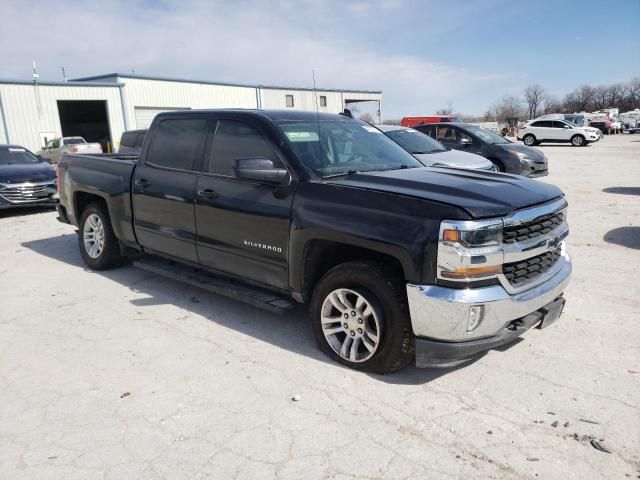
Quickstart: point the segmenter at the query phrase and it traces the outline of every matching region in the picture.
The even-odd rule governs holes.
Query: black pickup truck
[[[394,371],[414,360],[421,367],[457,365],[513,340],[531,327],[548,325],[559,317],[564,304],[563,293],[571,275],[571,263],[565,249],[567,203],[561,191],[553,186],[509,174],[426,167],[372,125],[343,116],[290,111],[212,110],[163,113],[154,118],[139,157],[64,154],[59,164],[59,220],[79,227],[79,248],[87,266],[98,270],[120,266],[127,257],[143,268],[279,312],[294,308],[295,302],[309,303],[311,325],[320,348],[334,359],[353,368],[382,373]]]

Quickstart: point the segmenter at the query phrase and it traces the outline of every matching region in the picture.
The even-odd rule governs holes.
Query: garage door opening
[[[102,146],[103,151],[107,152],[112,146],[111,136],[109,127],[107,107],[106,101],[101,100],[97,101],[74,100],[70,101],[57,101],[62,133],[63,136],[81,136],[88,142],[99,142]]]

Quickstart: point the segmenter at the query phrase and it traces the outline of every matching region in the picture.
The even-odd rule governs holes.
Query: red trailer
[[[403,117],[401,121],[401,125],[407,127],[412,127],[418,125],[433,123],[448,122],[458,122],[460,121],[458,117],[454,115],[429,115],[425,116],[419,116]]]

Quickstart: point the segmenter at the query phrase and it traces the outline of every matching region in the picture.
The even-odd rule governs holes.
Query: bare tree
[[[401,123],[401,119],[388,119],[381,122],[384,125],[400,125]]]
[[[373,115],[368,112],[364,112],[358,116],[358,119],[370,124],[374,124],[376,123],[374,118]]]
[[[562,103],[555,98],[549,95],[546,95],[542,103],[541,109],[541,113],[545,114],[556,113],[563,113],[564,108]]]
[[[437,110],[436,113],[438,115],[450,115],[452,114],[454,109],[453,106],[453,102],[449,100],[447,103],[447,107],[442,109]]]
[[[545,98],[546,93],[543,87],[539,85],[531,85],[527,87],[526,86],[524,96],[526,104],[527,103],[529,119],[537,117],[538,111],[542,104]]]
[[[609,103],[609,92],[607,87],[604,86],[600,86],[593,89],[593,93],[592,102],[593,106],[596,110],[600,110],[608,107]]]
[[[522,118],[527,114],[523,110],[520,99],[518,97],[509,95],[503,97],[495,103],[492,109],[496,120],[501,123],[506,121],[509,118]]]

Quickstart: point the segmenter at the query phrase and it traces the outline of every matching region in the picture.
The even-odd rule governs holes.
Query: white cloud
[[[14,2],[3,6],[3,27],[0,31],[0,55],[3,61],[0,77],[29,78],[32,59],[37,59],[42,79],[61,79],[60,67],[64,65],[70,77],[136,69],[136,73],[199,79],[299,86],[311,86],[311,69],[315,69],[319,88],[383,89],[383,114],[387,117],[398,117],[404,114],[428,113],[444,106],[449,99],[462,111],[480,110],[494,98],[481,98],[471,109],[462,104],[482,90],[493,90],[506,77],[431,62],[415,55],[404,54],[400,45],[393,49],[395,53],[377,51],[366,38],[359,39],[357,20],[363,16],[379,16],[398,5],[394,0],[388,0],[379,4],[348,2],[349,8],[341,8],[342,3],[285,0],[275,3],[244,0],[232,2],[213,2],[190,0],[174,4],[154,2],[141,3],[113,0],[92,4],[63,0],[56,3],[54,18],[47,2]],[[349,30],[349,22],[355,22]]]

